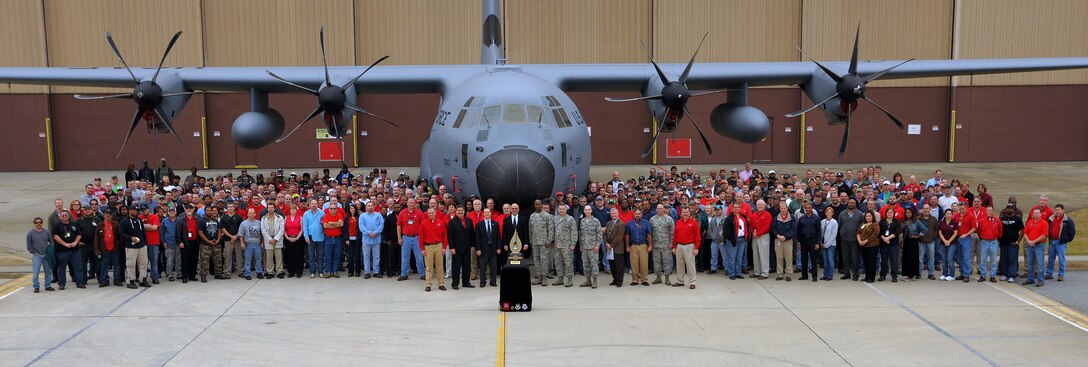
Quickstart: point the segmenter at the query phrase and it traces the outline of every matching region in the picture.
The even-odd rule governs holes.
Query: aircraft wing
[[[253,89],[269,92],[283,92],[296,93],[300,91],[272,78],[265,71],[270,70],[286,80],[316,90],[324,80],[322,67],[206,67],[186,68],[164,68],[161,74],[173,74],[180,78],[187,90],[233,91],[247,92]],[[376,66],[355,83],[361,93],[442,93],[450,86],[484,69],[481,65],[437,65],[433,66]],[[132,88],[134,84],[128,72],[122,68],[0,68],[0,83]],[[364,67],[329,67],[330,73],[338,77],[352,78],[364,71]],[[133,72],[139,80],[150,79],[156,70],[151,68],[134,68]]]
[[[807,83],[812,77],[825,75],[813,62],[799,62],[715,63],[696,63],[690,73],[687,85],[693,90],[728,88],[735,87],[745,83],[750,86],[797,85]],[[523,70],[547,79],[567,91],[641,91],[650,79],[658,77],[651,64],[542,64],[521,66]],[[1088,57],[1070,58],[931,60],[917,60],[909,62],[885,74],[881,79],[899,79],[944,76],[1024,72],[1088,68]],[[859,63],[858,71],[861,76],[877,73],[902,61],[871,61]],[[675,78],[682,73],[686,64],[659,64],[669,78]],[[846,73],[849,61],[823,63],[834,71]]]

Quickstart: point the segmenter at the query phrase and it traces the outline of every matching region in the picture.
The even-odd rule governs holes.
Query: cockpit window
[[[497,124],[539,124],[543,126],[560,127],[571,127],[570,120],[565,111],[554,97],[548,96],[541,98],[543,105],[525,104],[511,104],[493,105],[484,107],[484,97],[471,97],[458,112],[452,128],[472,128],[489,126]]]

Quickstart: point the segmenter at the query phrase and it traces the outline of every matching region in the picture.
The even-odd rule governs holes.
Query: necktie
[[[512,223],[516,228],[517,224],[517,217],[515,217],[517,216],[513,217]]]

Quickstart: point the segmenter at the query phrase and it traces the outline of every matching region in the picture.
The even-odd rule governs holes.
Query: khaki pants
[[[126,262],[126,280],[130,282],[139,280],[143,280],[147,277],[148,263],[147,246],[136,248],[125,248]]]
[[[437,278],[438,286],[444,286],[444,280],[443,274],[444,270],[444,256],[441,243],[435,243],[437,244],[426,245],[424,257],[426,273],[425,272],[426,286],[431,287],[434,279]]]
[[[470,279],[472,280],[476,280],[478,276],[478,257],[473,250],[470,254],[470,270],[471,268]]]
[[[241,239],[240,238],[236,240],[227,240],[223,241],[222,263],[224,268],[223,273],[229,274],[235,270],[241,273],[244,266],[244,251],[241,246]]]
[[[283,248],[274,248],[272,249],[265,249],[264,252],[265,274],[276,275],[284,272]]]
[[[646,244],[642,244],[638,245],[633,245],[630,254],[632,274],[632,282],[640,283],[646,281],[648,276],[648,252]],[[620,256],[618,253],[616,256]],[[622,269],[618,271],[623,271]]]
[[[776,265],[779,276],[791,276],[793,271],[794,265],[793,257],[794,251],[794,244],[793,240],[780,241],[775,238]]]
[[[768,276],[769,270],[769,248],[770,234],[765,234],[755,238],[752,244],[752,269],[756,275],[765,277]]]
[[[694,248],[694,244],[680,244],[675,248],[676,262],[677,281],[679,284],[690,285],[695,285],[696,279],[696,270]]]

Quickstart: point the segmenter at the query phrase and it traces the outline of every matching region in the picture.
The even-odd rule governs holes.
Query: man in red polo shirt
[[[420,249],[425,260],[425,272],[426,286],[425,291],[430,293],[435,277],[437,280],[439,290],[445,291],[443,272],[444,270],[444,257],[447,247],[447,221],[439,217],[436,209],[430,208],[427,212],[427,219],[425,219],[420,227],[421,231],[420,240]]]
[[[1002,234],[1002,222],[994,215],[992,207],[987,207],[985,215],[978,220],[977,224],[980,241],[980,275],[979,282],[983,282],[988,278],[991,283],[997,282],[995,265],[998,255],[998,240]],[[974,198],[976,202],[981,200],[978,198]]]
[[[1027,269],[1027,275],[1025,281],[1021,284],[1028,285],[1034,283],[1036,287],[1041,287],[1044,283],[1044,255],[1049,229],[1049,224],[1042,216],[1040,208],[1035,208],[1030,211],[1031,217],[1025,224],[1024,234],[1025,246],[1025,261]]]
[[[977,227],[984,217],[987,215],[986,208],[982,207],[981,202],[981,198],[972,198],[971,206],[966,208],[965,215],[972,217],[976,230],[970,237],[970,256],[971,262],[975,268],[979,270],[980,276],[982,268],[980,260],[981,256],[980,248],[981,248],[979,235]]]
[[[976,217],[967,211],[966,207],[961,206],[959,218],[960,223],[957,240],[959,247],[959,258],[961,274],[956,280],[962,280],[965,282],[969,282],[974,269],[972,265],[973,263],[971,258],[972,248],[971,244],[972,240],[972,235],[976,235],[977,231],[977,224]]]
[[[142,205],[140,217],[143,221],[144,230],[147,241],[150,277],[153,284],[159,284],[159,259],[161,247],[161,242],[159,226],[160,226],[160,218],[151,212],[146,205]]]
[[[1038,205],[1032,207],[1029,213],[1030,213],[1036,209],[1039,209],[1043,220],[1047,221],[1054,215],[1054,211],[1049,205],[1048,196],[1044,194],[1039,197],[1038,201]]]
[[[345,221],[344,214],[346,211],[339,208],[338,199],[335,197],[330,197],[329,206],[321,220],[325,236],[324,246],[325,262],[325,277],[339,278],[338,272],[340,267],[343,244],[342,234]]]
[[[752,255],[752,271],[751,278],[757,278],[760,280],[766,280],[769,273],[770,251],[770,237],[769,232],[773,219],[770,213],[766,209],[766,202],[761,199],[756,202],[756,210],[749,216],[753,230]]]
[[[418,203],[414,198],[407,200],[407,207],[398,214],[397,225],[398,245],[401,245],[401,275],[397,281],[403,281],[408,279],[409,267],[409,261],[414,254],[416,260],[417,270],[422,274],[424,267],[424,263],[419,241],[420,229],[422,223],[424,219],[423,213],[419,210]]]
[[[696,273],[695,258],[698,254],[700,243],[700,229],[698,221],[692,218],[688,208],[681,209],[681,218],[675,225],[674,240],[672,246],[672,250],[676,257],[677,282],[672,285],[675,287],[683,287],[685,283],[689,285],[689,289],[695,289]]]

